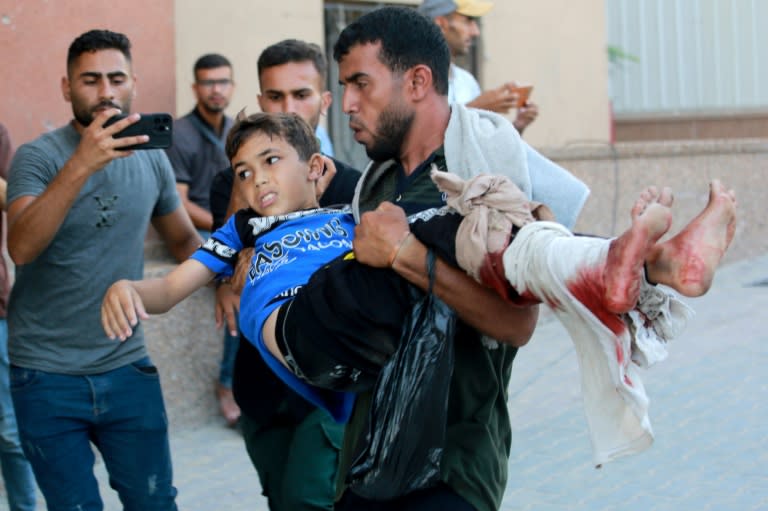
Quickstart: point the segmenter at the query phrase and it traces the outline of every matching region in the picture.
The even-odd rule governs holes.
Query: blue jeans
[[[220,364],[219,381],[222,386],[231,390],[232,386],[235,359],[239,345],[239,336],[231,336],[229,329],[225,324],[224,333],[222,358]]]
[[[32,466],[49,511],[102,511],[103,505],[93,471],[94,459],[91,443],[101,452],[109,477],[110,486],[117,491],[125,511],[176,511],[175,499],[177,492],[172,483],[172,473],[166,416],[157,369],[146,358],[105,373],[90,375],[67,375],[11,366],[11,387],[23,448]]]
[[[31,467],[24,455],[19,438],[15,414],[9,386],[9,365],[7,345],[8,336],[7,323],[4,318],[0,318],[0,463],[10,511],[34,511],[36,507],[36,493],[35,482]]]

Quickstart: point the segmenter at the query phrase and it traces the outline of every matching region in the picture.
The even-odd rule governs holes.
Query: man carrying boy
[[[425,248],[413,238],[402,210],[388,203],[382,206],[390,224],[399,223],[398,241],[386,256],[386,268],[370,268],[349,257],[356,225],[349,211],[318,208],[315,186],[324,165],[310,128],[295,116],[256,114],[237,123],[226,146],[250,209],[240,211],[185,263],[163,278],[140,281],[119,281],[109,289],[102,306],[102,323],[109,337],[129,340],[137,323],[148,314],[166,311],[215,276],[231,274],[238,254],[245,246],[256,245],[241,303],[240,329],[258,347],[268,364],[284,381],[310,401],[328,409],[341,421],[349,416],[353,393],[371,389],[381,368],[400,342],[401,323],[413,303],[409,282],[398,276]],[[683,251],[665,248],[668,243],[707,242],[720,250],[715,255],[704,252],[706,272],[699,280],[710,278],[733,233],[733,196],[715,183],[708,208],[671,242],[656,245],[671,223],[668,194],[645,193],[633,211],[633,226],[615,241],[568,237],[573,246],[601,244],[607,251],[596,260],[583,259],[593,269],[582,274],[599,288],[605,287],[605,294],[587,293],[585,303],[597,315],[606,310],[615,315],[635,307],[644,261],[652,277],[665,276]],[[423,240],[435,236],[430,221],[416,220],[410,229]],[[664,281],[680,288],[680,273]],[[520,236],[529,225],[539,224],[528,217],[523,223]],[[546,287],[542,292],[530,291],[539,300],[548,296]],[[515,277],[514,269],[506,268],[508,275]],[[531,255],[546,258],[546,252]],[[517,190],[516,197],[525,197]]]

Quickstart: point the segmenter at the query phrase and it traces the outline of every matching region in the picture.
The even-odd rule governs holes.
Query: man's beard
[[[220,105],[215,104],[205,101],[201,101],[200,105],[202,109],[211,114],[217,114],[225,111],[228,106],[228,102],[226,101]]]
[[[366,146],[366,153],[371,160],[376,161],[383,161],[398,158],[403,144],[415,117],[415,113],[391,104],[381,115],[377,124],[376,133],[370,146]]]
[[[77,108],[73,102],[73,115],[79,124],[84,127],[88,127],[92,123],[95,116],[95,112],[99,109],[104,107],[117,109],[126,114],[130,112],[131,101],[129,101],[122,107],[113,102],[105,101],[107,102],[102,102],[92,108],[88,109],[77,106]]]

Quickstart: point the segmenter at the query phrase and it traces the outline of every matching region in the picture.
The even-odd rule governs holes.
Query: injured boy
[[[239,120],[230,131],[225,149],[250,209],[238,211],[195,254],[164,277],[135,281],[119,280],[108,289],[102,305],[102,324],[109,337],[124,340],[132,335],[132,328],[150,313],[163,313],[216,277],[231,276],[241,249],[255,247],[241,298],[239,322],[242,334],[250,340],[281,379],[308,400],[329,410],[339,420],[347,419],[355,392],[372,387],[381,368],[398,347],[404,318],[414,303],[413,286],[391,269],[366,266],[355,260],[353,249],[355,222],[349,208],[319,208],[314,185],[323,172],[323,162],[313,130],[294,114],[257,114]],[[555,222],[536,221],[531,214],[531,205],[510,180],[484,175],[465,183],[449,174],[433,171],[433,180],[449,196],[448,206],[407,220],[401,209],[384,203],[402,225],[402,234],[388,261],[390,266],[417,240],[509,299],[540,300],[553,308],[576,342],[583,376],[596,381],[583,381],[586,407],[598,463],[646,447],[652,439],[644,390],[630,363],[638,327],[653,330],[654,316],[686,307],[644,280],[664,284],[689,297],[706,293],[715,269],[733,237],[735,221],[735,195],[716,181],[711,184],[709,202],[705,209],[675,237],[660,243],[671,224],[671,192],[648,188],[632,208],[632,226],[615,240],[575,236]],[[663,341],[678,329],[661,318],[656,333]],[[641,303],[650,292],[653,310],[643,310]]]

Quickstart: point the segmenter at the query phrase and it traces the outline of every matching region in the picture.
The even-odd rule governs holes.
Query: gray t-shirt
[[[177,182],[187,184],[189,200],[206,210],[210,211],[210,192],[213,179],[217,173],[229,167],[230,163],[224,151],[224,145],[228,133],[233,123],[232,119],[225,116],[221,136],[216,135],[211,127],[194,111],[175,121],[173,131],[173,143],[166,151],[174,171]]]
[[[170,214],[180,206],[172,170],[164,152],[160,150],[143,150],[113,161],[88,179],[49,246],[33,262],[16,267],[16,280],[11,293],[8,315],[10,361],[17,366],[65,374],[92,374],[111,370],[146,356],[143,333],[139,325],[132,337],[123,342],[107,338],[100,323],[100,306],[107,288],[118,279],[141,279],[143,275],[144,240],[151,217]],[[81,137],[71,124],[46,134],[19,148],[12,162],[8,188],[8,204],[20,197],[41,195],[76,149]]]

